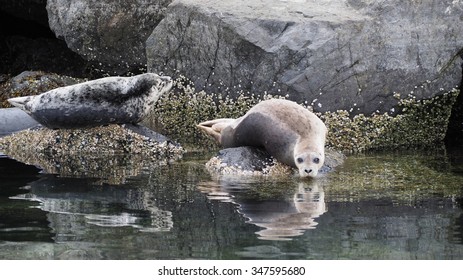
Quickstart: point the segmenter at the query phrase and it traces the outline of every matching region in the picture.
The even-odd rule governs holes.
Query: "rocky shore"
[[[0,35],[1,64],[0,73],[0,104],[7,108],[6,98],[40,93],[55,88],[102,76],[115,75],[128,76],[147,71],[166,74],[175,78],[174,89],[158,101],[149,118],[142,123],[149,128],[161,132],[191,150],[219,149],[195,128],[200,121],[222,117],[233,118],[241,116],[257,102],[270,98],[282,98],[294,100],[315,112],[326,124],[329,129],[327,148],[348,153],[403,147],[431,146],[445,139],[451,126],[451,137],[457,139],[463,134],[461,114],[462,99],[458,97],[462,76],[463,31],[460,17],[463,5],[457,0],[415,2],[364,0],[235,1],[231,2],[218,1],[176,0],[156,1],[132,0],[117,4],[110,1],[29,0],[1,6],[0,11],[11,24],[25,26],[16,34],[10,30]],[[2,138],[2,149],[31,149],[51,155],[75,149],[86,153],[83,143],[94,143],[102,153],[133,153],[144,148],[149,156],[165,153],[177,154],[177,147],[155,147],[123,127],[109,126],[96,131],[76,131],[58,132],[39,129],[20,133]],[[35,21],[44,30],[33,36],[27,31]],[[113,143],[97,144],[105,133]],[[135,146],[131,147],[120,145],[124,141]],[[34,139],[43,144],[34,147]],[[63,141],[56,139],[68,139],[66,148]],[[28,145],[18,138],[29,140]]]

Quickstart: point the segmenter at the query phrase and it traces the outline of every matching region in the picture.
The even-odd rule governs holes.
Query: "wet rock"
[[[217,1],[178,0],[170,5],[165,17],[147,40],[148,69],[155,72],[163,71],[171,76],[176,70],[192,79],[197,88],[212,92],[235,95],[241,90],[255,93],[288,94],[289,99],[301,102],[306,101],[318,111],[350,110],[355,114],[359,113],[388,112],[397,105],[397,99],[393,97],[395,91],[405,97],[411,93],[419,99],[433,96],[458,85],[461,79],[461,53],[463,46],[463,27],[461,23],[462,6],[459,1],[419,1],[335,0],[313,1],[306,0],[282,1]]]
[[[55,33],[57,37],[65,40],[69,48],[83,57],[88,61],[100,63],[99,67],[113,74],[121,74],[145,66],[146,62],[145,49],[145,41],[159,21],[163,18],[165,7],[173,0],[160,0],[156,1],[140,0],[121,1],[59,0],[48,0],[47,8],[50,27]]]
[[[106,182],[110,182],[114,184],[124,182],[127,178],[138,175],[146,166],[160,166],[181,158],[185,151],[181,146],[175,145],[168,141],[158,142],[153,139],[134,132],[121,125],[110,125],[86,129],[65,129],[53,130],[45,128],[26,130],[0,138],[0,151],[9,157],[27,164],[38,166],[46,173],[58,174],[69,177],[83,176],[97,178],[106,178]]]
[[[278,162],[266,152],[261,149],[253,147],[236,147],[220,150],[217,155],[209,160],[206,164],[207,169],[214,174],[223,175],[230,174],[253,175],[289,175],[294,173],[291,167],[290,167]],[[345,156],[341,153],[331,150],[325,150],[325,162],[319,172],[322,174],[332,171],[336,167],[340,165],[344,162]]]
[[[156,142],[160,143],[167,142],[167,143],[175,145],[175,146],[180,147],[180,145],[169,138],[142,125],[130,124],[124,124],[123,127],[128,129],[138,134],[148,138]]]
[[[228,166],[235,166],[240,168],[244,170],[253,170],[262,171],[266,167],[273,162],[271,156],[263,150],[257,148],[249,147],[240,147],[236,148],[232,148],[224,149],[219,151],[217,157],[221,159],[222,164],[226,164]]]

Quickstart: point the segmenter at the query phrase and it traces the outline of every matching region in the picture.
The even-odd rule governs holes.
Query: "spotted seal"
[[[138,123],[143,119],[160,96],[170,90],[173,82],[170,77],[162,76],[152,73],[147,73],[129,77],[108,77],[64,87],[54,89],[38,95],[13,98],[7,99],[11,104],[25,111],[40,124],[49,128],[75,128],[90,127],[115,123]]]
[[[325,152],[324,148],[327,129],[323,122],[313,113],[295,102],[278,99],[270,99],[259,103],[253,107],[243,116],[237,119],[217,119],[200,123],[197,127],[215,139],[220,144],[226,148],[242,146],[251,146],[264,148],[267,152],[279,161],[290,166],[297,168],[301,177],[315,177],[323,165],[325,157]]]

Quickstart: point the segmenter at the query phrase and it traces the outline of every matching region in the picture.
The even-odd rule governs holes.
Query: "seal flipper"
[[[212,137],[220,144],[222,144],[221,141],[221,133],[225,127],[229,126],[236,119],[227,118],[223,118],[221,119],[217,119],[204,122],[201,123],[197,125],[198,128],[203,131],[208,135]]]

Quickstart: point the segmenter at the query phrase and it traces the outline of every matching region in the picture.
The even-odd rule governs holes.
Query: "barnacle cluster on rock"
[[[0,148],[7,152],[11,150],[29,152],[39,152],[50,155],[69,154],[92,155],[96,153],[100,155],[135,154],[142,154],[146,157],[176,157],[180,155],[184,152],[183,148],[167,142],[161,143],[153,141],[149,138],[133,132],[120,125],[109,125],[97,127],[81,129],[64,129],[54,130],[43,128],[32,130],[26,130],[0,139]]]
[[[64,173],[70,175],[90,170],[104,170],[107,163],[99,163],[96,158],[110,156],[118,157],[124,155],[132,157],[140,155],[142,159],[153,159],[157,162],[180,158],[185,149],[167,142],[159,143],[116,124],[103,127],[86,129],[56,130],[43,129],[23,131],[0,139],[0,149],[3,153],[28,163],[41,162],[41,166],[53,173]],[[457,88],[429,99],[417,99],[412,94],[403,99],[397,93],[398,105],[395,113],[375,114],[368,116],[362,114],[352,115],[347,109],[334,112],[316,113],[325,123],[329,130],[326,145],[329,149],[350,153],[361,152],[374,149],[385,149],[409,146],[427,146],[444,140],[452,107],[459,93]],[[191,150],[219,149],[215,142],[195,127],[202,121],[218,118],[237,118],[245,114],[249,109],[260,101],[272,98],[285,98],[289,96],[255,95],[243,91],[237,98],[233,98],[203,91],[196,91],[193,84],[186,77],[180,76],[175,80],[174,90],[162,96],[153,109],[151,115],[144,123],[161,131]],[[207,164],[207,168],[221,174],[237,174],[255,172],[222,163],[216,156]],[[258,171],[259,175],[266,174],[290,174],[293,170],[273,163],[268,169]],[[35,80],[28,77],[30,90],[34,90]],[[93,159],[95,163],[85,163],[85,159]],[[312,109],[306,101],[302,106]],[[121,162],[127,160],[122,156]],[[131,161],[138,162],[133,157]]]
[[[116,183],[128,177],[137,175],[147,164],[162,165],[174,160],[180,159],[185,151],[180,146],[167,142],[160,143],[134,132],[120,125],[109,125],[105,126],[83,129],[67,129],[53,130],[44,128],[22,131],[15,134],[0,138],[0,150],[12,158],[26,163],[40,166],[45,172],[59,174],[63,176],[80,176],[84,175],[88,177],[105,178],[111,183]]]
[[[373,149],[383,149],[412,146],[427,146],[443,140],[445,136],[452,107],[459,92],[456,88],[452,90],[429,99],[418,99],[412,96],[401,98],[397,95],[398,103],[397,114],[390,113],[366,115],[360,114],[352,116],[348,110],[339,110],[334,112],[316,113],[327,125],[329,132],[327,138],[327,147],[340,151],[351,153],[360,152]],[[166,134],[184,144],[212,148],[217,148],[216,143],[197,129],[196,125],[202,121],[219,118],[237,118],[243,115],[254,105],[263,100],[274,98],[287,98],[283,96],[265,95],[259,96],[243,92],[235,99],[223,97],[219,94],[212,94],[202,91],[196,92],[192,84],[184,77],[180,76],[176,81],[176,89],[161,98],[155,106],[150,119],[150,126],[158,127]],[[310,106],[301,104],[311,110]]]
[[[212,174],[228,175],[261,176],[273,176],[288,175],[292,175],[294,172],[292,168],[273,159],[273,161],[265,166],[262,170],[243,169],[240,165],[228,165],[227,163],[223,162],[221,158],[217,156],[213,156],[205,165],[207,170]]]
[[[399,109],[400,113],[394,116],[386,113],[382,114],[375,114],[368,116],[361,114],[350,117],[347,111],[330,112],[319,115],[328,127],[327,146],[339,150],[346,152],[360,152],[375,149],[388,149],[400,147],[422,147],[429,146],[442,141],[445,137],[452,108],[459,91],[455,89],[429,99],[416,100],[413,96],[405,99],[399,99]]]

